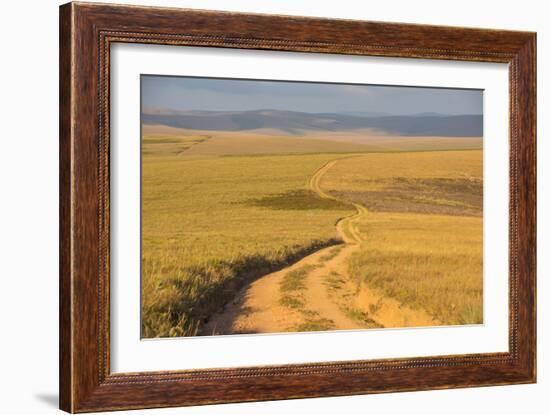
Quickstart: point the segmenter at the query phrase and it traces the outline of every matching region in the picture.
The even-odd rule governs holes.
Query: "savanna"
[[[142,338],[208,335],[243,334],[479,324],[483,322],[483,158],[481,133],[456,127],[456,116],[444,121],[430,115],[408,120],[378,116],[374,128],[352,124],[358,116],[343,117],[327,127],[329,116],[317,115],[318,120],[295,113],[271,111],[229,116],[225,113],[166,114],[156,110],[142,115]],[[392,132],[391,122],[406,126]],[[286,124],[272,118],[281,117]]]

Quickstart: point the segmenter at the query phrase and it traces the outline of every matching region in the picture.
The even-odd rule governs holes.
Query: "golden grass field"
[[[350,274],[359,281],[379,289],[385,294],[413,307],[422,307],[445,324],[464,324],[481,323],[483,318],[482,301],[482,240],[483,236],[482,211],[482,151],[443,152],[384,154],[371,154],[352,158],[336,164],[325,176],[324,187],[332,192],[363,203],[370,211],[358,226],[366,238],[359,251],[352,256],[349,264]]]
[[[234,281],[243,278],[236,285],[282,266],[320,247],[335,243],[334,221],[353,210],[348,206],[320,200],[302,191],[305,179],[321,164],[334,155],[328,154],[302,156],[222,157],[184,157],[162,154],[148,154],[144,152],[142,188],[143,336],[172,336],[193,333],[197,328],[198,321],[216,309],[235,290]],[[273,209],[264,206],[275,205]]]
[[[281,270],[323,248],[344,242],[335,225],[340,219],[355,214],[354,203],[366,207],[368,213],[355,223],[362,236],[361,241],[341,266],[349,283],[366,285],[377,293],[413,310],[420,309],[442,324],[473,324],[482,322],[482,162],[481,139],[428,138],[384,140],[376,136],[359,140],[355,137],[282,137],[270,135],[191,131],[172,129],[144,129],[142,144],[142,336],[147,338],[197,335],[206,320],[219,311],[244,287],[265,275]],[[330,197],[321,197],[307,187],[308,181],[324,164],[337,160],[318,183]],[[290,331],[320,326],[307,321],[288,326]],[[374,314],[369,316],[370,327],[384,326],[373,320]],[[317,321],[335,321],[318,313]]]

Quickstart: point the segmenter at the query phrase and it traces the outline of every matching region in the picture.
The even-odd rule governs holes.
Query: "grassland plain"
[[[208,134],[194,131],[182,133],[172,129],[162,133],[148,133],[142,141],[142,333],[143,337],[196,335],[204,321],[223,306],[251,281],[283,268],[316,251],[330,263],[333,248],[322,248],[341,243],[335,225],[339,219],[355,214],[354,203],[368,208],[369,212],[355,225],[366,237],[346,262],[346,274],[356,285],[365,284],[408,307],[425,309],[444,324],[480,323],[482,314],[481,239],[481,151],[457,151],[380,154],[363,154],[381,149],[353,143],[348,152],[335,152],[347,148],[324,138],[305,143],[303,138],[268,138],[269,145],[250,146],[251,138],[222,141]],[[320,186],[333,197],[324,198],[307,188],[308,181],[317,170],[331,160],[338,160],[324,176]],[[330,319],[317,315],[288,327],[293,331],[335,328]],[[287,307],[298,306],[302,298],[293,290],[282,290],[283,298],[275,300],[279,306],[286,301]],[[345,311],[367,321],[372,328],[381,326],[359,308],[346,306]],[[419,144],[412,141],[411,149],[425,150],[426,139]],[[429,139],[430,149],[437,146],[437,140]],[[258,154],[261,148],[268,149],[269,154]],[[319,269],[311,274],[325,277]],[[252,154],[239,154],[252,147]]]
[[[143,152],[142,171],[142,335],[146,337],[191,335],[196,333],[201,321],[221,306],[241,286],[253,279],[285,266],[299,258],[323,247],[339,243],[334,225],[338,218],[354,212],[349,205],[321,199],[312,193],[303,190],[305,181],[320,165],[333,158],[335,154],[323,154],[219,157],[215,156],[181,156],[176,149],[170,154],[165,143],[151,144],[145,140],[144,147],[165,147]]]
[[[422,308],[445,324],[481,324],[483,317],[483,280],[482,243],[483,235],[482,212],[482,151],[465,151],[422,153],[371,154],[353,158],[337,163],[325,176],[322,185],[329,193],[365,204],[369,211],[358,225],[361,234],[367,235],[359,251],[352,255],[349,262],[350,275],[360,283],[365,283],[411,307]]]

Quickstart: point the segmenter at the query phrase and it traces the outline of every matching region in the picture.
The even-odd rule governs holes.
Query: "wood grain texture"
[[[72,130],[71,123],[73,119],[71,105],[72,100],[71,89],[72,21],[69,7],[60,9],[60,31],[59,76],[60,80],[59,91],[60,112],[59,117],[60,144],[59,165],[60,174],[59,179],[60,196],[59,205],[59,229],[60,249],[59,268],[60,272],[59,295],[59,320],[60,324],[59,337],[60,358],[59,363],[59,372],[63,378],[60,384],[59,400],[61,408],[68,410],[72,409],[72,356],[71,340],[72,336],[71,305],[72,292],[71,285],[71,257],[72,249],[70,233],[71,217],[71,152]]]
[[[535,295],[536,155],[536,37],[533,33],[416,25],[229,13],[77,3],[61,5],[60,16],[60,396],[60,407],[69,412],[79,412],[311,397],[535,382]],[[506,353],[363,361],[241,368],[119,374],[110,374],[109,337],[109,91],[110,45],[117,42],[161,44],[274,50],[509,63],[510,73],[510,351]]]

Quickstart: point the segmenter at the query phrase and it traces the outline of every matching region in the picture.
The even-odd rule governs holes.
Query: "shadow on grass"
[[[183,270],[184,277],[168,279],[169,289],[176,294],[171,296],[171,301],[160,304],[154,304],[149,308],[142,310],[142,332],[144,338],[194,336],[199,335],[201,324],[218,311],[223,310],[226,305],[233,300],[240,289],[263,276],[280,270],[321,249],[343,243],[340,239],[332,238],[326,240],[314,241],[308,245],[291,250],[279,260],[274,260],[258,255],[244,257],[231,263],[227,261],[215,261],[201,267],[188,267]]]

